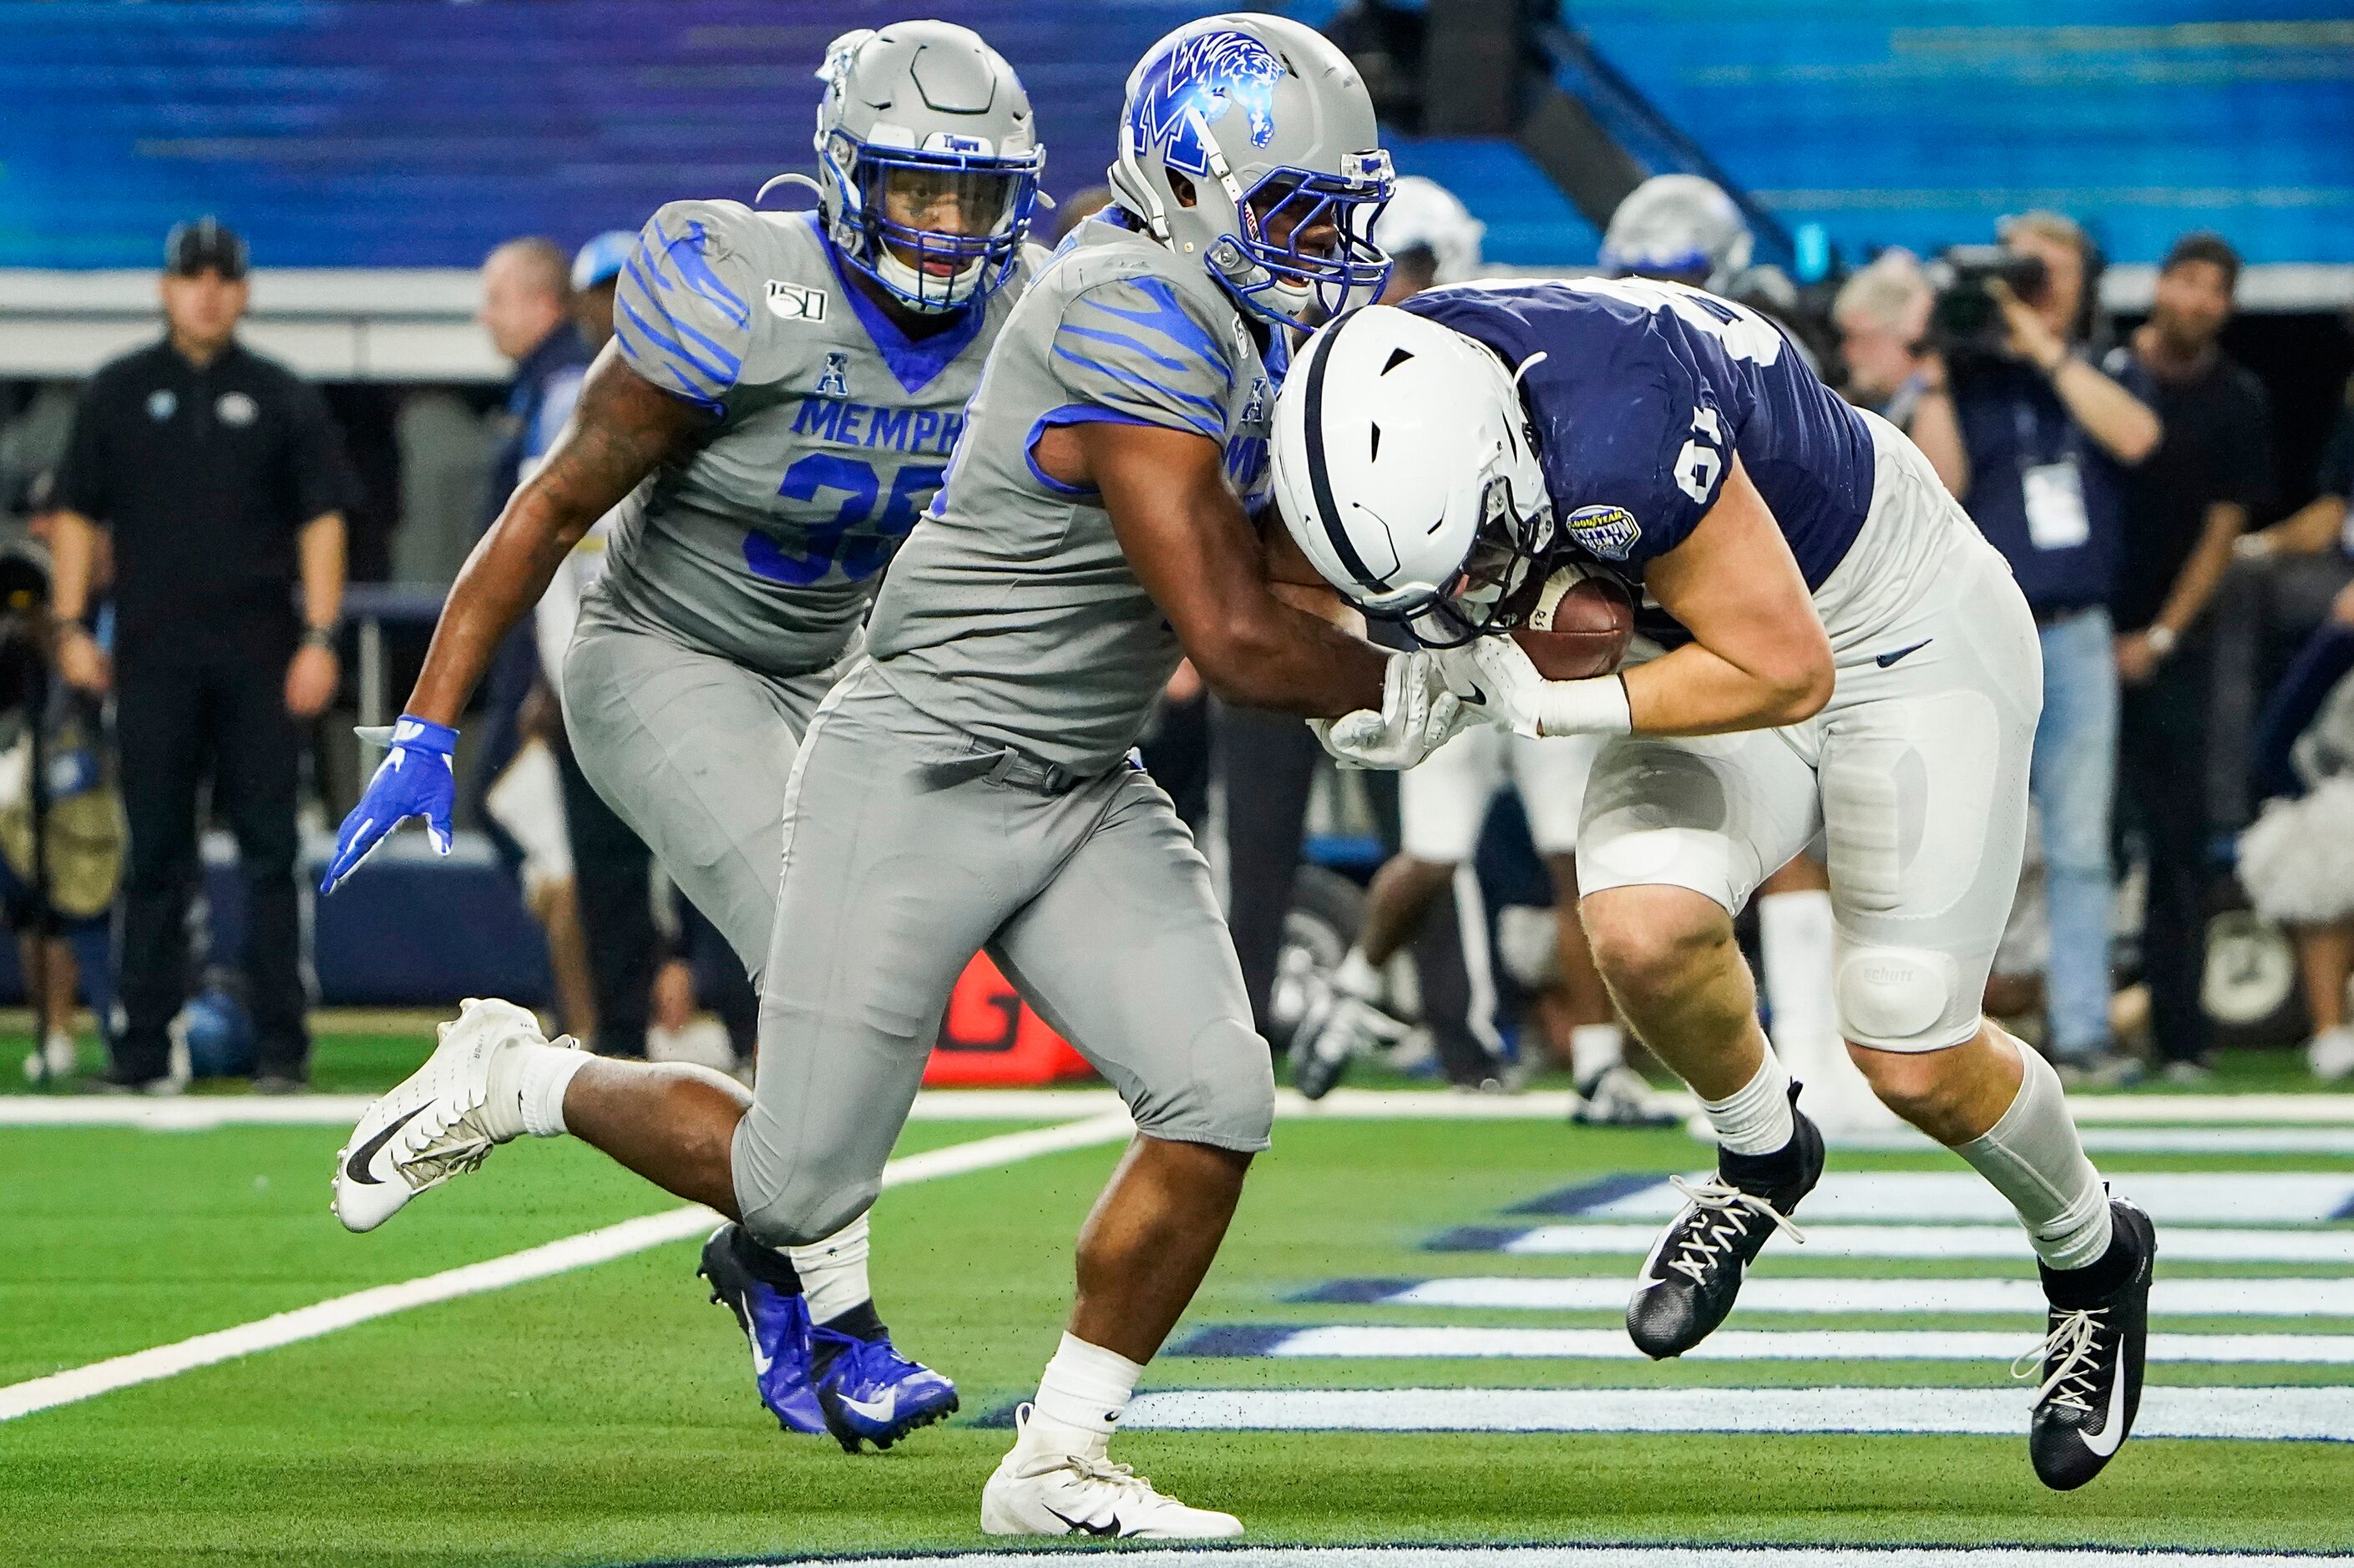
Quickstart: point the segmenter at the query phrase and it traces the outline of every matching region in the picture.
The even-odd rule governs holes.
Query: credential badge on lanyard
[[[2020,479],[2030,541],[2037,549],[2054,550],[2083,546],[2089,541],[2090,528],[2080,467],[2073,450],[2052,462],[2030,463],[2025,455],[2038,449],[2036,419],[2022,401],[2013,407],[2021,460]]]

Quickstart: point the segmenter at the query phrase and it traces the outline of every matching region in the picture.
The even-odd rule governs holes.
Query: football
[[[1543,583],[1522,627],[1512,633],[1541,674],[1553,680],[1572,680],[1607,674],[1618,669],[1628,646],[1634,625],[1634,606],[1628,589],[1616,578],[1570,564],[1556,569]]]

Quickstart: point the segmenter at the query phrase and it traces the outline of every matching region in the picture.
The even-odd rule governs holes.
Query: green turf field
[[[885,1455],[850,1459],[822,1440],[782,1437],[755,1400],[741,1340],[693,1279],[694,1244],[677,1243],[561,1277],[411,1310],[289,1346],[0,1424],[0,1563],[610,1563],[978,1545],[978,1488],[1009,1438],[980,1423],[1029,1392],[1066,1307],[1070,1240],[1116,1152],[1109,1145],[886,1192],[875,1213],[877,1301],[904,1347],[960,1380],[964,1414]],[[2354,1447],[2321,1443],[2136,1439],[2105,1478],[2073,1497],[2044,1493],[2029,1472],[2022,1437],[1132,1431],[1118,1453],[1185,1499],[1238,1512],[1259,1541],[1445,1542],[1564,1541],[1931,1542],[2065,1542],[2192,1546],[2354,1547]],[[327,1214],[327,1167],[342,1129],[295,1126],[173,1133],[86,1128],[0,1129],[0,1386],[676,1206],[575,1143],[525,1143],[365,1237],[345,1235]],[[1294,1300],[1334,1279],[1633,1275],[1628,1258],[1430,1252],[1423,1243],[1453,1226],[1547,1224],[1502,1214],[1511,1204],[1604,1174],[1694,1170],[1707,1156],[1681,1135],[1584,1132],[1541,1121],[1286,1121],[1254,1178],[1232,1238],[1178,1340],[1212,1327],[1328,1324],[1610,1329],[1615,1312],[1417,1308]],[[1972,1391],[2009,1386],[2000,1361],[1718,1361],[1659,1366],[1627,1360],[1311,1360],[1164,1355],[1145,1389],[1422,1387],[1436,1404],[1479,1400],[1482,1388],[1930,1385]],[[1759,1277],[2032,1277],[2028,1262],[1821,1260],[1777,1242]],[[2107,1171],[2314,1172],[2354,1179],[2354,1155],[2104,1155]],[[2354,1382],[2354,1366],[2244,1363],[2156,1366],[2153,1383],[2302,1384]],[[322,1084],[371,1087],[419,1053],[398,1039],[323,1046]],[[2354,1318],[2243,1320],[2164,1319],[2168,1330],[2354,1334]],[[2174,1265],[2165,1277],[2354,1275],[2354,1265]],[[971,1140],[1030,1124],[916,1122],[901,1152]],[[1884,1317],[1736,1315],[1733,1328],[1885,1330]],[[1903,1328],[2011,1330],[2023,1350],[2036,1329],[2016,1317],[1906,1319]],[[1961,1170],[1928,1153],[1836,1155],[1839,1169]]]

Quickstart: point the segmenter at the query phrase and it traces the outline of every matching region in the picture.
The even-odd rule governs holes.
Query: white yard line
[[[2115,1550],[2066,1547],[1671,1546],[1550,1545],[1300,1547],[1249,1545],[1217,1552],[1216,1568],[2317,1568],[2354,1563],[2354,1556],[2153,1550]],[[961,1553],[920,1559],[925,1568],[1071,1568],[1072,1552]],[[1203,1568],[1200,1550],[1146,1548],[1119,1551],[1121,1568]],[[829,1558],[828,1568],[906,1568],[907,1556]]]
[[[1744,1282],[1738,1303],[1744,1314],[2011,1314],[2039,1320],[2048,1307],[2040,1282],[2028,1278],[1753,1277]],[[1521,1310],[1624,1310],[1631,1285],[1617,1276],[1575,1277],[1458,1277],[1397,1283],[1386,1290],[1351,1294],[1346,1300],[1377,1306]],[[2354,1316],[2354,1278],[2171,1278],[2161,1276],[2153,1284],[2149,1310],[2159,1315],[2238,1317]]]
[[[1641,1360],[1642,1353],[1621,1329],[1509,1329],[1453,1326],[1332,1325],[1285,1330],[1276,1324],[1205,1328],[1174,1353],[1267,1358],[1458,1360],[1485,1359]],[[1684,1354],[1683,1360],[1843,1361],[1912,1361],[2004,1362],[2034,1345],[2033,1330],[1720,1330]],[[2274,1333],[2158,1333],[2149,1335],[2147,1356],[2151,1362],[2354,1366],[2354,1335]]]
[[[63,1095],[0,1095],[0,1128],[119,1126],[155,1130],[196,1130],[228,1125],[348,1125],[356,1121],[374,1097],[319,1095],[279,1098],[206,1094],[163,1099]],[[2260,1128],[2354,1128],[2354,1093],[2304,1095],[2105,1096],[2072,1097],[2071,1109],[2084,1125],[2137,1129],[2102,1142],[2113,1151],[2137,1151],[2142,1129],[2178,1126],[2205,1129],[2216,1141],[2196,1146],[2200,1152],[2232,1152],[2235,1123]],[[1543,1091],[1516,1096],[1460,1095],[1436,1090],[1341,1090],[1314,1103],[1288,1089],[1277,1091],[1278,1115],[1285,1119],[1527,1120],[1565,1122],[1576,1100],[1566,1092]],[[1058,1119],[1117,1111],[1121,1102],[1108,1087],[930,1090],[918,1097],[912,1118],[918,1120]],[[2285,1151],[2344,1152],[2338,1139],[2297,1145]],[[2285,1151],[2259,1137],[2245,1152]],[[1908,1137],[1896,1147],[1926,1150],[1927,1142]],[[2177,1147],[2161,1139],[2147,1146],[2155,1152]]]
[[[2016,1224],[1970,1225],[1808,1224],[1802,1255],[1810,1259],[2030,1259],[2032,1255],[2024,1232]],[[2175,1225],[2162,1232],[2161,1258],[2175,1262],[2354,1264],[2354,1229],[2202,1228]],[[1498,1252],[1520,1255],[1645,1255],[1658,1236],[1657,1224],[1597,1223],[1520,1227],[1468,1227],[1437,1238],[1431,1250],[1445,1252]]]
[[[0,1422],[242,1356],[304,1340],[412,1308],[505,1287],[612,1260],[701,1234],[717,1219],[713,1210],[696,1204],[642,1217],[493,1259],[398,1283],[373,1287],[231,1328],[0,1388]],[[1053,1127],[998,1135],[902,1157],[886,1164],[882,1181],[885,1189],[968,1173],[1126,1139],[1134,1128],[1124,1110]]]
[[[1925,1433],[2020,1436],[2025,1433],[2033,1389],[2012,1390],[1935,1388],[1780,1388],[1247,1390],[1172,1390],[1139,1394],[1122,1418],[1123,1429],[1451,1431],[1526,1432]],[[2137,1437],[2354,1440],[2354,1386],[2261,1387],[2147,1385],[2134,1431]],[[1747,1552],[1711,1561],[1751,1562]]]
[[[2116,1178],[2117,1192],[2143,1206],[2161,1227],[2182,1225],[2304,1225],[2347,1217],[2354,1208],[2354,1172],[2245,1171],[2141,1173]],[[1818,1224],[1869,1222],[1908,1224],[1995,1224],[2013,1219],[2009,1202],[1974,1171],[1963,1169],[1917,1171],[1828,1171],[1806,1200],[1800,1221],[1810,1233]],[[1528,1201],[1512,1213],[1599,1221],[1667,1221],[1681,1212],[1687,1201],[1663,1173],[1655,1179],[1635,1174],[1613,1175]],[[1712,1173],[1691,1171],[1686,1179],[1697,1184]]]

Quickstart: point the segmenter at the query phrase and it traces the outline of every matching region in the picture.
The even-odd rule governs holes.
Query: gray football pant
[[[582,619],[565,659],[561,685],[568,737],[585,778],[650,848],[670,877],[735,948],[758,989],[769,959],[783,844],[783,797],[801,736],[841,666],[789,678],[773,678],[599,615],[593,609]]]
[[[786,791],[786,851],[773,952],[763,990],[755,1103],[735,1133],[733,1181],[746,1227],[769,1245],[801,1244],[836,1231],[868,1209],[916,1093],[952,985],[974,952],[984,948],[1028,1001],[1117,1088],[1146,1134],[1253,1153],[1267,1147],[1273,1109],[1270,1054],[1251,1026],[1240,973],[1204,860],[1165,795],[1145,772],[1127,767],[1075,779],[922,715],[864,662],[830,694],[808,730]]]

